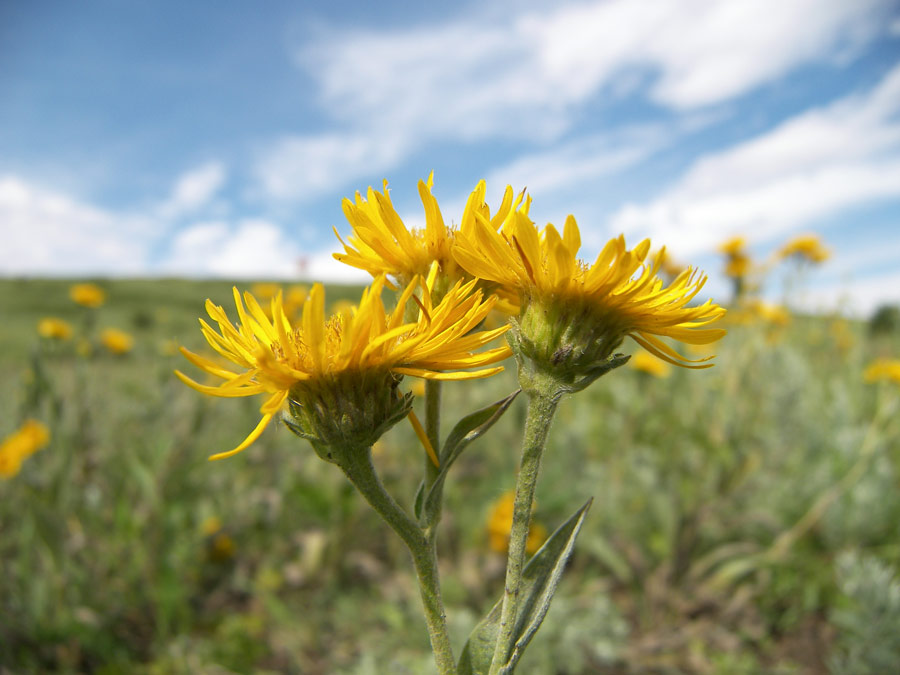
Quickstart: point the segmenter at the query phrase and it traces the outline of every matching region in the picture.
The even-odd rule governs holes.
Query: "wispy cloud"
[[[561,138],[598,96],[610,99],[631,94],[678,112],[725,102],[775,80],[805,63],[846,58],[883,29],[891,3],[887,0],[770,0],[732,0],[724,4],[695,0],[675,3],[664,0],[612,0],[605,2],[571,3],[483,17],[393,31],[325,28],[295,51],[296,62],[317,82],[320,105],[342,131],[316,136],[285,138],[271,146],[257,165],[262,187],[270,197],[299,199],[367,173],[386,171],[430,140],[520,139],[537,144]]]
[[[402,136],[393,134],[369,134],[350,132],[346,134],[332,133],[316,136],[304,136],[294,135],[281,138],[271,143],[262,151],[254,169],[256,177],[265,195],[269,198],[302,201],[312,199],[347,182],[364,175],[375,168],[382,170],[393,168],[407,153],[408,149]]]
[[[154,229],[149,221],[135,216],[124,216],[87,204],[50,190],[29,183],[14,176],[0,177],[0,221],[3,225],[3,244],[0,248],[0,271],[5,275],[47,275],[52,276],[94,274],[124,275],[142,271],[146,263],[148,243],[153,236]]]
[[[672,240],[677,232],[677,252],[685,254],[710,249],[714,244],[732,234],[747,235],[751,241],[762,242],[806,226],[817,219],[853,205],[880,198],[900,196],[900,120],[900,67],[896,67],[873,90],[845,98],[827,107],[811,110],[784,122],[771,131],[729,149],[700,159],[671,187],[650,203],[625,205],[613,218],[611,230]]]
[[[170,249],[159,266],[164,273],[192,277],[265,278],[292,278],[298,275],[299,249],[285,234],[282,228],[274,223],[257,219],[247,219],[234,224],[218,221],[197,223],[182,230],[174,237]]]
[[[160,216],[167,219],[175,218],[192,213],[204,206],[208,205],[222,187],[226,179],[226,172],[224,166],[218,162],[210,162],[189,171],[178,178],[169,197],[159,208]]]

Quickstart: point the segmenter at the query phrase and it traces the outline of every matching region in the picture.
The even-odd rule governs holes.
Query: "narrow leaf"
[[[522,389],[517,389],[506,397],[462,418],[454,427],[448,436],[441,450],[440,462],[442,467],[446,467],[453,462],[467,445],[485,433],[503,414]]]
[[[525,649],[538,629],[546,614],[579,532],[592,501],[591,498],[552,534],[524,568],[520,590],[521,602],[516,620],[516,640],[509,662],[504,666],[503,673],[512,673]],[[470,635],[461,655],[458,668],[460,675],[487,675],[495,648],[503,600],[497,602],[488,614],[476,627]]]
[[[441,499],[442,491],[444,482],[452,465],[468,445],[488,431],[504,414],[521,390],[517,389],[506,397],[464,417],[454,426],[441,449],[440,458],[440,471],[424,497],[423,510],[427,517],[436,512]]]
[[[414,515],[417,520],[421,518],[422,510],[424,499],[424,489],[425,485],[424,481],[420,481],[415,494],[414,503]]]

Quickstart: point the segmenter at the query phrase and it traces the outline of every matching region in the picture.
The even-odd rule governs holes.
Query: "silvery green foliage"
[[[852,552],[839,556],[837,563],[838,584],[843,595],[843,602],[829,617],[839,632],[834,652],[829,661],[829,670],[834,675],[877,675],[894,672],[900,662],[900,583],[894,570],[873,557],[865,557]]]

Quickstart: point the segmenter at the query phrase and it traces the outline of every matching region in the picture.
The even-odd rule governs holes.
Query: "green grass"
[[[177,382],[171,370],[190,367],[171,344],[203,348],[197,321],[207,297],[229,307],[232,284],[206,281],[102,281],[108,303],[93,312],[72,305],[66,280],[1,281],[0,437],[30,416],[49,424],[53,440],[0,488],[0,666],[13,672],[190,673],[432,673],[427,637],[407,554],[339,473],[283,427],[273,428],[241,456],[210,464],[206,457],[237,444],[257,422],[259,400],[206,398]],[[552,530],[589,496],[596,498],[557,600],[521,667],[522,673],[821,672],[835,629],[827,618],[840,597],[833,563],[841,551],[860,550],[896,569],[900,556],[895,524],[900,521],[900,430],[895,416],[883,415],[870,430],[877,408],[897,402],[897,386],[864,384],[860,372],[875,355],[898,355],[897,337],[872,342],[862,325],[851,325],[855,345],[843,351],[830,333],[830,318],[796,318],[789,327],[735,326],[720,346],[716,368],[657,379],[625,367],[560,405],[538,486],[536,518]],[[492,501],[512,487],[525,404],[519,400],[497,426],[465,452],[450,477],[440,540],[444,593],[457,653],[467,633],[500,593],[504,560],[488,549],[485,525]],[[375,461],[400,503],[410,505],[419,477],[422,452],[407,424],[400,424],[384,438]],[[857,464],[867,432],[875,449],[862,477],[828,503],[821,516],[782,555],[767,555],[778,535],[789,530]],[[492,379],[445,386],[445,423],[514,389],[513,372]],[[71,321],[81,337],[59,345],[40,344],[35,330],[39,318],[52,315]],[[119,357],[102,352],[95,335],[108,325],[134,333],[135,350]],[[227,557],[202,527],[210,516],[220,519],[235,551]],[[356,296],[358,289],[328,288],[328,302]],[[89,357],[77,354],[80,338],[93,344]]]

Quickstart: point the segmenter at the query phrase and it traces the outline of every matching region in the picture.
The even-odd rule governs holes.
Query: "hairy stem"
[[[498,674],[509,659],[516,638],[515,630],[519,601],[519,594],[525,561],[526,547],[536,483],[539,472],[541,459],[550,426],[559,401],[559,393],[549,390],[533,389],[528,391],[529,399],[524,438],[522,459],[517,481],[513,515],[510,537],[505,586],[498,637],[490,670],[491,675]]]
[[[411,553],[416,572],[427,625],[437,668],[440,675],[456,675],[455,659],[452,652],[441,594],[434,541],[424,533],[416,523],[396,502],[385,489],[371,462],[371,448],[346,453],[346,458],[341,467],[348,478],[372,507],[402,539]]]

